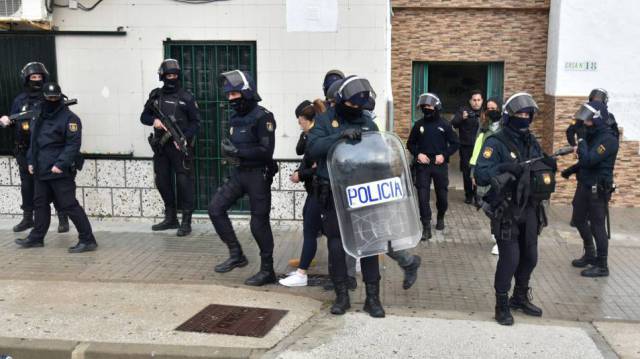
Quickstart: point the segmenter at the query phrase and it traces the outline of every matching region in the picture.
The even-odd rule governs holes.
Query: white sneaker
[[[287,277],[297,274],[297,270],[293,270],[295,271],[288,272],[286,275]]]
[[[499,255],[499,251],[498,246],[499,245],[495,244],[492,249],[491,252],[491,254],[495,255]]]
[[[305,275],[300,274],[296,271],[294,274],[287,277],[283,279],[279,280],[279,283],[284,286],[291,287],[298,287],[307,286],[307,281],[308,277],[305,273]]]

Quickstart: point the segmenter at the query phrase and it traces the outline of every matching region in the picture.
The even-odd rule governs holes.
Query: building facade
[[[615,206],[640,206],[640,187],[638,183],[640,172],[640,127],[635,119],[635,110],[640,104],[637,88],[640,72],[634,71],[630,60],[640,55],[640,48],[631,45],[640,32],[640,27],[632,18],[640,9],[640,3],[631,0],[399,0],[392,0],[392,85],[395,112],[394,130],[406,138],[416,115],[414,108],[415,101],[421,92],[432,91],[439,94],[444,103],[445,112],[450,113],[465,102],[470,90],[479,88],[489,97],[506,98],[515,92],[526,91],[533,95],[541,109],[533,125],[533,130],[547,152],[567,145],[564,132],[580,104],[586,101],[591,89],[601,87],[609,91],[611,99],[609,106],[624,132],[617,163],[615,180],[618,188],[611,204]],[[565,180],[559,176],[557,191],[552,200],[556,203],[570,203],[575,187],[575,178]],[[576,159],[565,157],[559,162],[562,169]]]

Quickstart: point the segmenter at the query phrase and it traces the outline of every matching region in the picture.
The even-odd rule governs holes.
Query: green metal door
[[[166,41],[164,45],[166,58],[174,58],[179,61],[182,69],[182,86],[195,96],[199,106],[201,115],[201,128],[195,144],[196,209],[201,211],[206,210],[208,204],[216,190],[224,181],[228,175],[229,169],[220,151],[220,142],[229,134],[229,104],[222,91],[219,75],[223,72],[236,69],[247,71],[252,74],[257,82],[256,59],[256,42],[231,42],[207,41],[203,42],[183,41]],[[245,212],[249,209],[248,201],[244,197],[233,210]]]
[[[417,102],[421,94],[428,92],[429,75],[428,68],[428,63],[424,62],[413,62],[412,67],[412,87],[411,116],[411,122],[412,124],[422,116],[422,113],[416,113],[416,108]]]
[[[0,116],[8,113],[14,98],[23,90],[23,81],[20,77],[20,71],[25,64],[29,62],[36,61],[42,62],[47,68],[51,75],[51,80],[56,81],[56,62],[55,39],[54,35],[40,34],[35,35],[15,34],[2,34],[0,31],[0,47],[2,56],[0,60]],[[13,131],[9,129],[0,129],[0,154],[11,154],[13,150]]]

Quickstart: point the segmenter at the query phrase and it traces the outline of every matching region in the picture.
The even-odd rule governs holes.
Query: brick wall
[[[111,217],[128,218],[150,218],[163,216],[163,202],[154,184],[153,166],[151,160],[95,160],[91,159],[86,161],[83,170],[79,172],[76,181],[77,187],[76,197],[89,216],[105,218]],[[296,161],[281,161],[279,173],[275,176],[272,186],[272,204],[271,219],[279,221],[301,220],[306,193],[302,185],[289,182],[288,177],[298,165]],[[0,160],[0,215],[17,215],[22,213],[21,209],[20,180],[17,163],[13,157],[2,156]]]
[[[457,8],[520,8],[549,8],[551,0],[393,0],[391,5],[395,8],[432,8],[436,7]]]
[[[506,96],[518,91],[527,91],[532,94],[540,106],[543,116],[546,110],[544,93],[546,69],[548,18],[548,6],[545,1],[538,9],[503,9],[481,8],[477,9],[457,8],[466,4],[510,3],[515,7],[516,3],[538,3],[532,0],[524,1],[476,1],[468,0],[451,2],[441,1],[393,1],[394,15],[392,19],[392,83],[395,105],[395,130],[400,136],[407,137],[411,124],[411,75],[413,61],[457,61],[498,62],[503,61],[505,65],[504,92]],[[436,4],[448,3],[451,8],[438,8],[420,7],[415,4]],[[534,131],[542,137],[542,121],[535,121]],[[402,7],[409,3],[412,7]]]
[[[640,187],[637,183],[640,176],[640,143],[636,141],[623,141],[620,144],[615,170],[615,182],[618,188],[612,199],[611,205],[618,207],[640,207]],[[554,150],[567,145],[565,130],[569,125],[573,116],[580,105],[589,99],[585,97],[556,97],[547,95],[545,100],[548,108],[547,115],[544,120],[545,124],[552,124],[545,129],[554,129],[543,136],[545,144]],[[557,187],[553,199],[554,203],[570,203],[575,190],[576,182],[575,175],[568,180],[557,175]],[[566,156],[559,160],[559,168],[563,169],[575,163],[576,159],[572,156]]]

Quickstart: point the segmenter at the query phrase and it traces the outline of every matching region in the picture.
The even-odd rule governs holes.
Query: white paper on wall
[[[287,32],[337,32],[338,14],[338,4],[337,0],[287,0],[286,4],[287,18]]]

